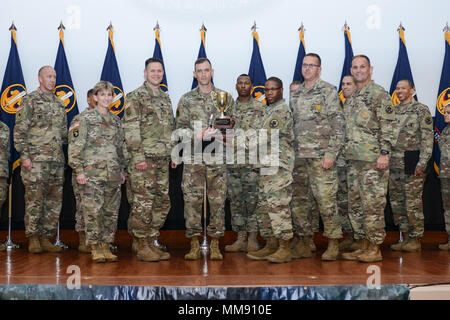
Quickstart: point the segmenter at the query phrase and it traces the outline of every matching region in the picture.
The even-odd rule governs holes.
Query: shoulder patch
[[[390,106],[386,106],[385,110],[387,114],[392,114],[393,112],[393,108]]]
[[[426,116],[425,122],[427,125],[431,125],[432,123],[432,119],[429,115],[427,118]]]
[[[270,128],[274,129],[278,127],[279,127],[280,123],[280,120],[277,118],[272,118],[269,123]]]

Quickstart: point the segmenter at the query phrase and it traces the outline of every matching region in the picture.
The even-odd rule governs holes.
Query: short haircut
[[[148,59],[145,62],[145,68],[147,68],[147,66],[151,63],[160,63],[163,67],[163,62],[162,60],[158,58],[153,57]]]
[[[351,78],[353,83],[356,84],[356,80],[354,76],[349,74],[350,75],[345,75],[342,79],[342,80],[346,77],[350,77]]]
[[[38,76],[40,76],[42,72],[45,68],[52,68],[50,69],[54,70],[54,68],[50,66],[46,65],[46,66],[41,67],[38,72]]]
[[[92,90],[93,90],[93,94],[96,95],[101,91],[103,90],[110,91],[114,94],[114,87],[111,82],[102,80],[96,84]]]
[[[93,87],[91,90],[90,88],[87,92],[87,97],[89,97],[93,95],[94,93]]]
[[[282,80],[277,77],[272,77],[268,78],[266,82],[271,81],[275,82],[276,83],[277,83],[280,88],[283,88],[283,84]]]
[[[253,82],[251,78],[248,74],[242,74],[238,76],[237,79],[237,80],[241,77],[248,77],[249,78],[251,83],[253,84]]]
[[[293,81],[290,85],[290,86],[297,85],[302,85],[303,82],[301,81]]]
[[[402,81],[406,81],[411,89],[414,89],[415,87],[411,80],[407,79],[402,79],[398,81],[397,84],[397,86],[399,82]]]
[[[357,55],[352,58],[352,62],[357,58],[362,58],[366,59],[366,62],[367,60],[369,66],[371,66],[371,63],[369,57],[365,55],[361,54],[359,55]]]
[[[208,62],[212,68],[212,65],[209,59],[207,58],[200,58],[196,60],[194,64],[194,70],[196,65],[197,66],[199,64],[201,64],[205,62]]]
[[[321,59],[319,55],[315,53],[309,53],[304,56],[306,57],[308,56],[317,58],[319,62],[319,66],[321,66]]]

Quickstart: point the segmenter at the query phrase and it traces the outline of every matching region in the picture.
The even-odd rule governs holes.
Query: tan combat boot
[[[220,251],[219,244],[219,239],[217,238],[212,238],[210,246],[210,259],[213,260],[223,260],[223,256]]]
[[[336,239],[329,239],[328,242],[328,247],[326,251],[323,254],[321,258],[322,260],[327,261],[333,261],[338,259],[339,255],[339,241]]]
[[[101,246],[104,255],[107,262],[115,262],[119,261],[118,257],[111,252],[109,243],[102,243]]]
[[[86,245],[86,236],[85,232],[81,231],[80,233],[79,231],[79,244],[78,251],[82,253],[91,253],[91,251],[90,247]]]
[[[106,258],[103,252],[103,250],[101,246],[101,244],[93,244],[95,245],[91,245],[91,258],[92,262],[97,263],[99,263],[106,262]]]
[[[238,233],[238,237],[236,241],[233,244],[225,246],[225,251],[228,252],[243,252],[247,251],[247,244],[248,246],[247,239],[247,232],[245,231],[241,231],[239,232]]]
[[[289,262],[292,260],[290,243],[289,240],[279,240],[279,245],[278,250],[274,253],[268,256],[267,259],[269,262],[276,263],[282,263]]]
[[[353,244],[354,243],[353,234],[349,233],[347,235],[346,233],[346,238],[341,242],[339,244],[339,250],[342,251],[347,251],[351,250],[351,247]],[[354,250],[358,249],[359,248],[355,248]]]
[[[132,253],[137,254],[137,253],[139,246],[139,239],[133,236],[132,249]]]
[[[257,251],[255,251],[247,253],[247,257],[254,260],[267,260],[267,257],[274,253],[278,250],[278,245],[279,247],[278,240],[275,238],[271,238],[267,239],[265,247]]]
[[[450,241],[446,242],[448,243],[441,244],[438,246],[440,250],[447,251],[449,251],[450,249]]]
[[[148,239],[149,247],[154,251],[158,253],[160,262],[161,261],[165,261],[170,259],[170,253],[164,251],[155,244],[157,237],[149,237]]]
[[[248,240],[247,245],[246,252],[250,252],[259,250],[260,247],[257,238],[258,233],[256,232],[249,232]]]
[[[365,252],[358,256],[358,260],[361,262],[375,262],[382,261],[382,257],[380,247],[380,246],[381,245],[370,242],[368,248]]]
[[[409,252],[420,252],[421,250],[421,245],[420,238],[412,239],[411,237],[402,247],[402,251]]]
[[[197,260],[201,258],[201,252],[200,245],[198,237],[193,237],[191,240],[191,245],[190,252],[184,256],[185,260]]]
[[[58,253],[63,251],[63,248],[52,244],[47,237],[41,237],[40,240],[40,244],[43,251],[46,252]]]
[[[39,237],[37,236],[31,236],[29,239],[28,252],[33,254],[42,253],[43,251],[40,244]]]
[[[138,238],[138,245],[137,258],[142,261],[151,262],[157,262],[161,259],[159,259],[159,255],[153,248],[149,246],[147,238]]]
[[[369,241],[366,239],[362,239],[361,241],[361,245],[360,249],[348,253],[344,253],[341,255],[342,259],[347,260],[355,261],[358,260],[359,255],[363,254],[369,247]]]
[[[400,241],[396,243],[391,245],[390,248],[391,250],[396,251],[402,251],[403,247],[409,240],[409,236],[407,232],[402,232],[403,237],[403,241],[401,243]]]

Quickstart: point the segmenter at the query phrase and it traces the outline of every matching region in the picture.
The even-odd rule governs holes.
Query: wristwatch
[[[389,153],[389,151],[382,149],[381,149],[380,153],[383,155],[388,155]]]

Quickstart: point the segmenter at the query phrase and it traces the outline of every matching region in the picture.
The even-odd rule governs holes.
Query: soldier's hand
[[[147,164],[144,160],[144,162],[136,163],[136,165],[135,166],[138,171],[143,171],[147,170]]]
[[[121,172],[120,176],[121,174],[121,184],[124,184],[126,181],[126,175],[125,174]]]
[[[323,158],[322,161],[322,165],[321,163],[323,169],[327,170],[333,167],[334,165],[334,160],[326,159],[328,158]]]
[[[422,176],[420,175],[424,174],[424,170],[423,170],[416,168],[415,170],[415,174],[413,174],[417,177],[418,176]]]
[[[172,169],[176,169],[178,165],[176,162],[172,161],[171,162],[171,167]]]
[[[389,164],[389,155],[383,155],[381,153],[377,161],[377,169],[384,170],[388,168]]]
[[[77,175],[76,180],[78,184],[85,185],[86,183],[86,176],[83,172],[82,174]]]
[[[31,171],[32,167],[32,164],[31,159],[26,159],[22,161],[22,166],[29,171]]]
[[[203,128],[202,130],[197,137],[200,140],[210,140],[212,136],[214,136],[218,131],[217,129],[211,128]]]

